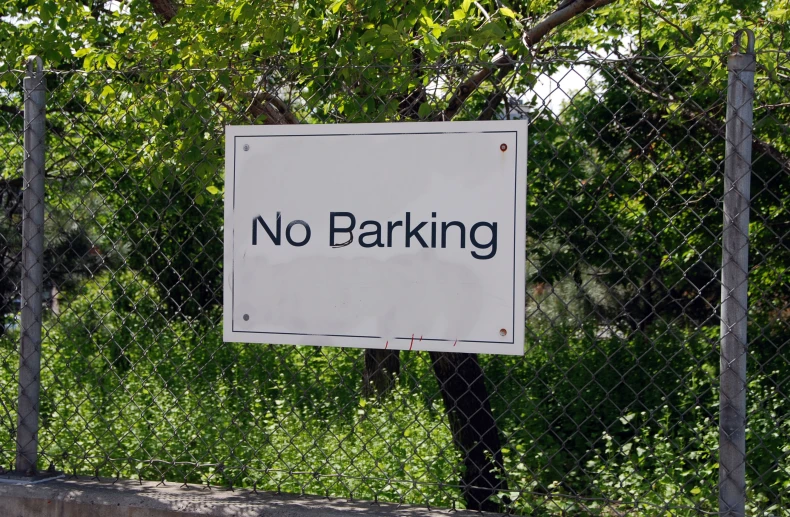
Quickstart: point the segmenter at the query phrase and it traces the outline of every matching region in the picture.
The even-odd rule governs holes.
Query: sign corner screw
[[[507,149],[508,148],[507,144],[503,143],[500,146],[500,150],[503,152],[505,152]]]
[[[243,147],[244,152],[245,151],[249,151],[250,146],[247,144],[246,143]]]

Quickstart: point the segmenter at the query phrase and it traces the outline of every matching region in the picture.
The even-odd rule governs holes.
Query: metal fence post
[[[44,234],[44,170],[45,142],[45,94],[46,86],[42,61],[39,57],[30,57],[27,67],[27,76],[24,80],[24,149],[22,243],[21,323],[16,470],[18,474],[31,475],[36,473],[38,445],[40,370],[42,327],[42,301]]]
[[[729,73],[726,124],[725,172],[723,205],[724,221],[722,242],[721,305],[721,353],[719,481],[719,511],[721,516],[740,517],[745,516],[746,484],[745,478],[746,456],[745,431],[746,421],[747,299],[748,259],[748,237],[755,63],[754,34],[749,29],[736,32],[733,51],[728,60]],[[748,37],[747,51],[742,53],[740,45],[744,31]]]

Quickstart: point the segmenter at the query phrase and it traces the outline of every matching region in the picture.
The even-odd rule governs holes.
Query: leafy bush
[[[43,354],[41,417],[42,462],[71,473],[254,487],[268,490],[464,507],[459,485],[463,459],[455,447],[426,353],[406,354],[398,385],[383,398],[361,398],[361,359],[359,350],[222,343],[219,311],[199,320],[175,318],[161,311],[159,293],[132,271],[95,277],[62,303],[63,312],[46,320]],[[481,360],[491,388],[493,409],[503,436],[503,455],[509,491],[499,495],[517,513],[527,515],[699,515],[717,510],[718,327],[686,328],[658,323],[643,332],[632,333],[534,318],[530,321],[528,347],[524,357],[483,356]],[[770,370],[755,359],[750,377],[748,450],[751,512],[790,516],[783,499],[790,483],[788,403],[780,388],[788,372],[783,361]],[[2,339],[0,393],[5,405],[0,450],[8,465],[14,454],[17,331],[11,326]]]

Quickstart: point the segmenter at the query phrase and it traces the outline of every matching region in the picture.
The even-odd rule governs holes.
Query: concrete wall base
[[[158,483],[123,480],[114,482],[94,479],[79,479],[58,480],[36,485],[0,485],[0,517],[174,517],[197,516],[246,517],[337,517],[351,513],[364,516],[423,517],[480,517],[486,514],[475,512],[428,509],[413,506],[322,498],[313,496],[296,496],[263,492],[254,493],[249,490],[180,486],[176,483],[168,483],[165,487]]]

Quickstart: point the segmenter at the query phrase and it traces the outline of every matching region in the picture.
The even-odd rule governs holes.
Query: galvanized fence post
[[[21,328],[16,469],[19,475],[33,475],[36,471],[38,447],[39,402],[42,325],[42,311],[44,228],[45,93],[46,87],[42,61],[39,57],[31,57],[27,66],[27,76],[24,80],[24,148],[22,242],[21,315]]]
[[[754,49],[754,34],[749,29],[736,32],[733,51],[728,60],[729,74],[727,104],[724,194],[723,201],[724,221],[722,243],[721,302],[720,446],[719,453],[719,511],[721,516],[740,517],[745,516],[746,486],[746,446],[745,442],[746,414],[747,307],[748,239],[754,87],[755,58]],[[741,42],[744,32],[748,37],[747,52],[741,52]]]

